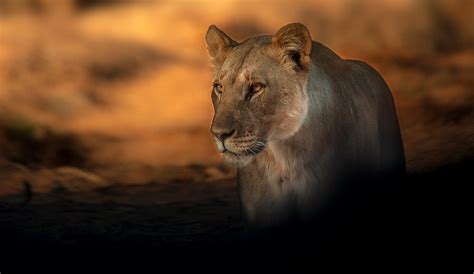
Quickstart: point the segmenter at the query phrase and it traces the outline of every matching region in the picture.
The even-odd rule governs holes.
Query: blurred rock
[[[33,192],[47,192],[54,191],[77,192],[83,192],[96,190],[111,185],[107,181],[95,174],[72,167],[61,167],[53,169],[41,169],[34,173],[32,181]]]
[[[22,194],[25,190],[25,184],[28,184],[31,177],[31,172],[25,167],[19,164],[14,163],[5,161],[0,161],[0,197],[5,196]]]
[[[50,169],[46,168],[42,168],[38,170],[32,170],[22,165],[5,161],[0,162],[0,197],[22,195],[19,199],[23,201],[26,197],[22,194],[27,192],[38,193],[48,193],[53,191],[62,192],[84,192],[97,190],[112,185],[101,177],[91,172],[86,171],[73,167],[66,166]]]
[[[67,165],[80,166],[84,164],[88,150],[82,143],[76,135],[69,133],[61,132],[54,128],[39,123],[31,117],[11,112],[4,112],[0,111],[0,155],[6,160],[13,162],[22,164],[29,167],[37,166],[54,167]]]
[[[58,1],[52,0],[0,0],[0,14],[6,14],[22,12],[26,11],[30,12],[41,13],[63,13],[72,11],[74,4],[75,0],[62,0]]]
[[[204,172],[205,172],[206,176],[206,181],[211,182],[219,181],[234,178],[236,175],[236,171],[233,169],[223,167],[219,166],[210,166],[212,167],[207,167]]]
[[[426,93],[425,100],[425,106],[439,118],[446,120],[457,121],[474,112],[474,92],[473,87],[460,84],[448,86],[436,88]]]

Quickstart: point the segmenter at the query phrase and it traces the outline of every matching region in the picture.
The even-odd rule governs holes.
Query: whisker
[[[248,152],[254,156],[256,155],[256,153],[251,147],[247,149],[247,153]]]
[[[260,147],[264,148],[266,145],[266,144],[260,141],[256,141],[255,144]]]

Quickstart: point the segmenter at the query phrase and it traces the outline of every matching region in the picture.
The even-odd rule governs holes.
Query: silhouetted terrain
[[[284,258],[286,263],[296,258],[334,258],[367,259],[400,263],[399,256],[403,255],[403,262],[415,262],[430,266],[437,260],[462,259],[463,255],[459,248],[467,239],[462,223],[469,216],[466,207],[469,198],[459,195],[472,180],[472,159],[431,172],[411,175],[403,180],[392,182],[378,182],[384,186],[375,192],[376,196],[368,196],[349,209],[330,211],[314,226],[305,230],[286,229],[275,234],[264,233],[253,240],[248,240],[241,223],[234,179],[212,182],[176,182],[139,186],[110,187],[98,191],[83,193],[56,192],[34,195],[30,203],[24,204],[25,195],[2,197],[0,207],[0,239],[3,248],[9,250],[8,257],[24,260],[43,260],[53,257],[70,261],[77,257],[92,258],[114,261],[119,257],[131,262],[135,260],[154,261],[169,257],[202,259],[221,258],[232,261],[237,256],[262,263],[261,258]]]

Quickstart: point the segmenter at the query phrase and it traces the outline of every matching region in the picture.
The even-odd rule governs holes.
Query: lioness
[[[215,68],[211,94],[215,113],[212,122],[211,130],[216,147],[223,155],[224,160],[237,166],[239,195],[244,218],[251,227],[265,227],[280,224],[294,219],[309,220],[340,190],[346,187],[358,188],[353,181],[362,182],[366,179],[387,178],[405,173],[404,151],[396,113],[391,93],[386,83],[376,71],[364,62],[353,60],[344,60],[322,44],[313,41],[307,28],[298,22],[283,26],[275,35],[256,36],[238,43],[212,24],[206,34],[207,47]]]

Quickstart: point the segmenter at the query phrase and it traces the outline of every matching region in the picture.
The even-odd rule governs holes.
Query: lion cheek
[[[307,115],[307,105],[303,104],[302,106],[286,112],[283,117],[280,117],[279,121],[280,121],[272,131],[271,135],[271,139],[280,140],[288,139],[298,132],[301,127],[306,119]]]

